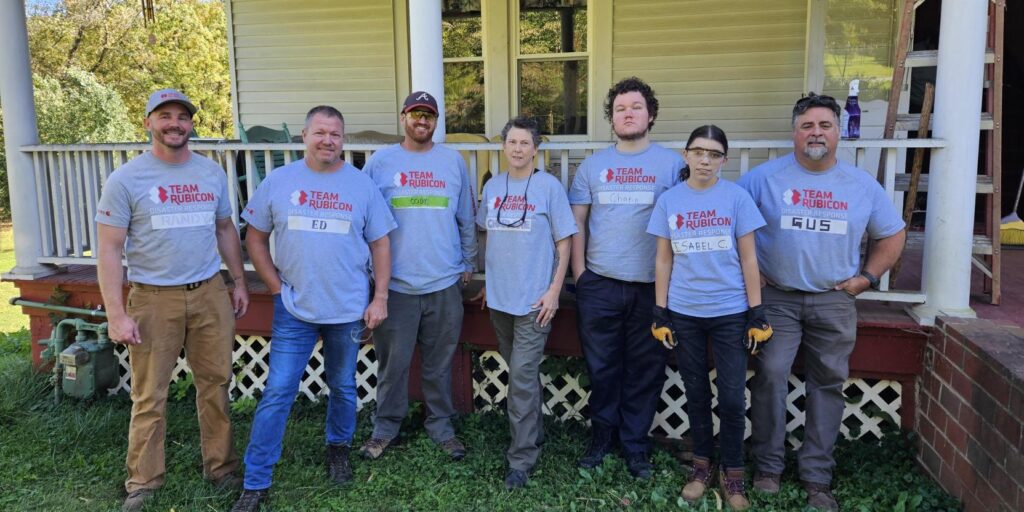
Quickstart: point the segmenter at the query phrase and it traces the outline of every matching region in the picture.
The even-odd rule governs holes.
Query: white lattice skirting
[[[849,379],[844,387],[847,402],[840,432],[849,439],[869,435],[880,438],[882,425],[887,419],[899,425],[902,388],[898,381],[865,379]],[[263,388],[268,372],[269,341],[263,337],[238,335],[235,340],[235,378],[231,387],[232,397],[254,397]],[[589,392],[573,375],[541,375],[545,389],[544,412],[561,420],[583,420]],[[506,364],[497,352],[490,351],[479,354],[480,363],[473,371],[473,392],[476,408],[481,411],[504,406],[508,380]],[[686,399],[680,375],[670,366],[651,433],[679,439],[689,430],[685,409]],[[377,364],[372,346],[364,346],[359,353],[356,377],[359,407],[375,398]],[[803,380],[794,375],[789,378],[790,391],[787,397],[787,416],[790,445],[798,447],[801,441],[793,432],[802,428],[805,420],[803,409],[805,392]],[[314,401],[328,392],[323,374],[323,360],[318,342],[300,385],[301,394]],[[127,351],[119,344],[115,350],[121,366],[121,379],[118,386],[110,390],[111,394],[129,390]],[[186,376],[190,369],[184,359],[180,357],[171,378],[175,381]],[[746,422],[746,437],[751,434],[749,417]],[[713,422],[717,433],[718,420],[716,415]],[[713,398],[712,407],[717,407],[717,400]],[[717,375],[711,371],[712,381]],[[748,371],[748,381],[753,373]]]

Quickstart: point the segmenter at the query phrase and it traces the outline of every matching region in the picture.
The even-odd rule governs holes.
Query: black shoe
[[[638,453],[627,455],[627,468],[629,472],[634,478],[644,480],[650,478],[653,470],[653,465],[648,461],[646,453]]]
[[[269,501],[269,488],[260,490],[243,490],[241,494],[232,507],[230,512],[256,512],[260,509],[261,505]]]
[[[352,479],[353,474],[349,460],[349,446],[345,445],[328,445],[326,463],[327,475],[330,480],[339,485],[347,483]]]
[[[526,472],[510,468],[505,479],[505,486],[507,490],[511,490],[525,487],[528,480],[528,476]]]
[[[613,439],[609,431],[594,429],[592,439],[587,451],[578,461],[578,467],[586,469],[591,469],[601,465],[607,455],[611,454],[614,447]]]

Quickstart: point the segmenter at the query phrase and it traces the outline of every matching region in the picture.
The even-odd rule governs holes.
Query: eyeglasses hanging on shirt
[[[525,222],[527,216],[528,206],[527,194],[533,174],[539,171],[535,169],[528,178],[526,186],[523,193],[523,211],[521,216],[518,220],[508,223],[502,221],[501,214],[504,209],[505,203],[508,199],[509,181],[509,176],[506,172],[506,192],[501,202],[498,207],[497,217],[497,221],[501,226],[516,228],[522,226]]]

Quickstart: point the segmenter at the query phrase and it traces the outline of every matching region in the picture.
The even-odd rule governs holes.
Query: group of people
[[[302,133],[306,156],[269,174],[243,208],[248,256],[274,301],[268,378],[254,417],[241,478],[227,409],[234,321],[249,307],[239,239],[231,218],[225,173],[217,164],[187,149],[196,107],[178,90],[160,90],[149,97],[144,124],[152,136],[152,150],[122,166],[107,179],[98,208],[98,275],[113,339],[129,346],[132,404],[124,511],[138,510],[164,482],[164,412],[172,369],[182,348],[195,377],[204,475],[215,487],[243,489],[232,510],[255,511],[267,500],[288,417],[305,368],[319,337],[329,390],[325,438],[327,478],[341,485],[353,479],[350,462],[356,419],[355,367],[360,344],[372,338],[378,359],[377,398],[372,433],[357,452],[368,460],[380,458],[396,441],[408,409],[408,374],[415,349],[420,348],[426,433],[453,462],[467,456],[452,424],[451,365],[463,318],[463,291],[476,269],[478,239],[484,247],[484,285],[477,297],[488,308],[500,351],[509,368],[507,409],[511,430],[505,487],[523,488],[539,458],[544,437],[540,364],[569,268],[574,276],[578,335],[590,378],[591,441],[577,465],[592,469],[618,453],[635,479],[652,476],[649,434],[664,383],[666,365],[673,352],[686,389],[694,466],[680,494],[691,503],[700,499],[716,476],[729,508],[748,509],[744,453],[745,383],[749,357],[756,371],[751,383],[753,488],[778,493],[784,465],[787,380],[798,349],[803,348],[807,392],[805,438],[798,455],[800,479],[811,506],[831,511],[839,507],[831,492],[833,453],[844,406],[842,391],[856,337],[855,296],[877,283],[903,250],[904,223],[871,175],[837,159],[839,107],[833,98],[812,93],[796,102],[792,113],[794,153],[760,165],[733,183],[720,178],[729,151],[725,132],[711,124],[692,132],[681,155],[650,141],[659,103],[649,85],[631,76],[610,89],[603,105],[617,142],[583,160],[567,193],[557,178],[534,167],[541,131],[530,117],[511,118],[500,133],[507,169],[485,183],[478,204],[463,157],[433,140],[439,109],[432,94],[417,90],[404,101],[399,118],[405,140],[372,154],[361,171],[342,159],[345,121],[338,109],[322,105],[309,110]],[[719,456],[715,457],[708,352],[718,373]],[[130,291],[123,300],[122,254],[127,262]],[[864,262],[859,249],[865,232],[872,241]],[[234,283],[230,288],[219,276],[222,259]]]

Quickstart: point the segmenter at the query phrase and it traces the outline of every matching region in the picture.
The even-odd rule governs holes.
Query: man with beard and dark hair
[[[428,435],[452,460],[461,460],[466,454],[465,446],[455,435],[452,419],[455,415],[451,389],[451,365],[461,329],[463,315],[462,288],[468,283],[474,269],[477,251],[474,218],[475,203],[465,163],[459,152],[432,142],[438,115],[437,101],[428,92],[418,91],[409,95],[403,105],[399,119],[405,133],[404,142],[376,151],[362,169],[377,183],[399,226],[391,233],[392,253],[392,274],[388,296],[389,317],[374,331],[373,339],[378,362],[377,399],[373,432],[360,451],[363,457],[377,460],[395,440],[408,410],[408,385],[410,364],[416,347],[420,349],[422,390],[427,411],[425,426]]]
[[[591,446],[579,461],[580,467],[591,468],[601,464],[618,442],[631,474],[638,479],[651,476],[648,435],[665,380],[665,368],[670,352],[652,338],[650,329],[653,322],[656,238],[645,231],[658,196],[677,182],[684,163],[681,155],[652,142],[649,136],[657,115],[658,103],[651,87],[635,76],[621,80],[608,92],[604,110],[618,140],[614,146],[594,153],[580,165],[568,195],[580,233],[573,236],[571,262],[576,282],[578,332],[591,380],[589,407],[592,430]]]
[[[245,314],[249,301],[243,273],[239,236],[232,220],[225,171],[214,162],[189,150],[188,141],[196,108],[180,91],[165,89],[152,93],[146,106],[144,124],[152,139],[152,149],[122,166],[107,178],[97,210],[97,275],[108,317],[110,339],[128,345],[133,406],[129,425],[125,511],[137,511],[165,481],[165,409],[171,375],[183,348],[196,385],[204,477],[220,488],[240,487],[241,481],[234,473],[239,464],[229,417],[228,387],[231,381],[234,319]],[[123,299],[122,254],[126,258],[130,285],[126,304]],[[220,271],[222,257],[235,284],[230,294]]]
[[[764,163],[742,176],[738,183],[750,193],[768,224],[755,233],[759,267],[766,286],[762,290],[763,303],[775,337],[753,357],[756,373],[751,382],[752,453],[756,466],[753,488],[768,493],[778,493],[784,465],[788,379],[798,349],[803,349],[806,384],[806,411],[805,436],[797,457],[800,479],[807,492],[810,507],[838,511],[838,504],[830,490],[834,460],[833,449],[839,433],[844,408],[843,387],[849,372],[849,359],[856,341],[857,314],[854,297],[868,289],[877,287],[879,279],[898,259],[905,241],[904,222],[873,175],[837,159],[840,107],[833,98],[812,93],[796,102],[792,114],[794,153]],[[862,267],[859,247],[865,231],[874,241]]]

